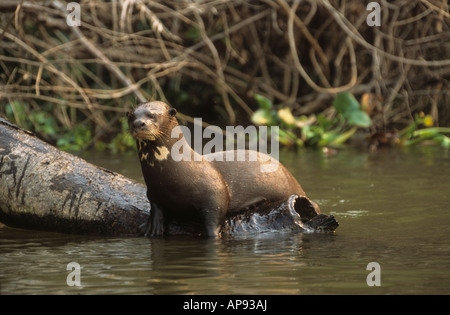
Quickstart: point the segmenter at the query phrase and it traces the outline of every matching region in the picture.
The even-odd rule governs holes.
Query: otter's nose
[[[141,120],[135,120],[132,124],[133,128],[137,129],[141,128],[145,126],[145,122]]]

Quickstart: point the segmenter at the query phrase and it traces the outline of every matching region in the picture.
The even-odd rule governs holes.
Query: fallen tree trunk
[[[77,234],[100,235],[138,235],[144,233],[141,225],[147,221],[151,205],[146,198],[146,187],[118,174],[91,164],[75,156],[57,149],[5,120],[0,118],[0,221],[9,226]]]
[[[150,210],[150,205],[147,199],[145,186],[119,174],[91,164],[80,158],[59,150],[35,137],[29,132],[18,127],[4,119],[0,118],[0,222],[12,227],[26,228],[75,234],[94,235],[143,235]],[[234,235],[275,230],[314,231],[331,231],[339,226],[333,216],[319,215],[307,222],[303,222],[298,214],[299,207],[313,207],[307,198],[293,195],[287,200],[277,205],[265,205],[258,209],[236,215],[227,219],[221,233]],[[196,234],[192,230],[178,226],[168,226],[167,231],[171,234]]]

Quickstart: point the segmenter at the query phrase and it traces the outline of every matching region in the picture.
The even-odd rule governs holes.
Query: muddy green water
[[[450,294],[450,151],[436,147],[421,147],[407,150],[391,150],[372,153],[349,149],[328,157],[318,151],[305,151],[281,154],[281,160],[297,178],[310,198],[318,202],[324,213],[335,214],[341,225],[334,234],[268,233],[239,238],[212,240],[189,238],[152,239],[142,238],[116,238],[75,236],[0,227],[0,294],[437,294]],[[133,155],[111,156],[92,155],[84,157],[95,163],[142,181],[138,159]],[[81,286],[68,287],[66,280],[71,271],[65,270],[69,262],[77,262],[80,266]],[[370,262],[378,262],[380,267],[380,286],[367,286],[367,276],[373,271],[365,269]]]

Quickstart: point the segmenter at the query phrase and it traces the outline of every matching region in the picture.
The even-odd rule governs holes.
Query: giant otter
[[[127,114],[130,132],[137,142],[138,152],[143,174],[147,187],[147,195],[152,207],[149,222],[150,226],[148,230],[150,235],[164,235],[164,224],[173,223],[190,227],[199,234],[211,237],[219,236],[221,226],[227,215],[246,210],[259,204],[281,202],[295,194],[306,197],[302,187],[284,166],[280,164],[274,172],[261,172],[261,163],[270,163],[271,156],[258,156],[258,160],[230,161],[223,158],[221,162],[217,157],[226,155],[227,150],[206,155],[200,155],[188,146],[191,159],[178,161],[172,158],[172,146],[180,141],[186,142],[183,133],[173,139],[172,131],[178,124],[175,109],[160,101],[154,101],[139,105]],[[311,201],[311,207],[302,207],[299,214],[305,222],[320,214],[319,207]],[[250,152],[246,150],[247,157]]]

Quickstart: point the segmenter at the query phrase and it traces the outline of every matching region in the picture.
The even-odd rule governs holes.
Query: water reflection
[[[311,264],[303,258],[319,244],[332,241],[336,236],[327,234],[319,235],[280,233],[266,233],[257,237],[237,239],[231,238],[216,240],[189,238],[148,239],[144,238],[106,238],[70,236],[60,234],[26,231],[4,227],[0,231],[1,238],[0,247],[1,252],[0,261],[2,268],[0,293],[5,294],[21,293],[26,294],[100,294],[115,293],[184,294],[233,293],[237,294],[262,293],[298,293],[299,287],[293,284],[301,280],[301,269]],[[69,273],[65,268],[69,262],[77,262],[81,267],[81,287],[69,287],[66,282],[66,278]]]

